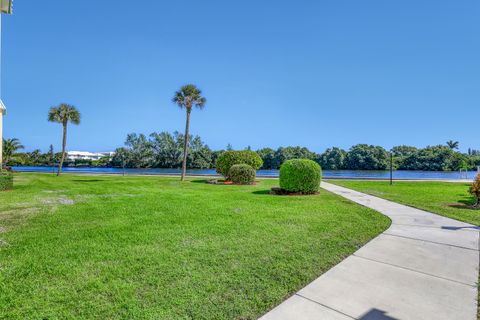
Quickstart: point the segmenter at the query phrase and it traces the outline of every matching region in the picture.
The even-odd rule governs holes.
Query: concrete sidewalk
[[[389,216],[392,221],[390,228],[265,315],[261,319],[265,320],[280,319],[301,320],[305,319],[334,320],[354,319],[369,320],[422,320],[456,320],[477,320],[477,286],[479,262],[479,229],[475,226],[382,199],[328,183],[322,181],[322,188]]]

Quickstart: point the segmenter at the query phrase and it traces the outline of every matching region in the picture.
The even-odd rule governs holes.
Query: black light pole
[[[394,153],[390,152],[390,185],[393,185],[393,154]]]
[[[125,176],[125,163],[124,154],[122,154],[122,166],[123,176]]]

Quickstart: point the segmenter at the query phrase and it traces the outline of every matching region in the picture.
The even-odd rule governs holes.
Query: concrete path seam
[[[317,320],[384,319],[407,320],[449,320],[454,319],[477,320],[477,286],[480,261],[480,238],[479,227],[432,213],[335,185],[322,182],[323,189],[387,216],[391,219],[392,223],[389,228],[276,307],[261,318],[263,320]]]
[[[392,224],[392,225],[407,226],[411,227],[426,228],[431,228],[438,229],[438,227],[434,226],[421,226],[409,224],[393,223]],[[479,228],[462,228],[461,230],[457,230],[457,231],[470,232],[479,232],[480,230]],[[449,229],[443,229],[446,230],[451,230]]]
[[[295,295],[301,298],[309,301],[316,304],[326,308],[342,315],[352,319],[356,320],[356,318],[352,317],[351,316],[340,311],[332,308],[319,302],[309,298],[301,295],[302,294],[295,293]]]
[[[394,264],[381,261],[361,256],[354,253],[352,256],[363,259],[368,260],[373,262],[387,265],[409,271],[414,272],[433,277],[447,281],[451,281],[454,282],[458,284],[465,285],[471,287],[476,288],[476,286],[470,284],[455,280],[443,277],[420,271],[409,268],[404,267]]]
[[[405,236],[395,234],[391,234],[386,232],[385,232],[381,234],[386,235],[390,236],[403,238],[413,240],[426,242],[434,244],[457,248],[462,249],[474,251],[480,251],[477,249],[475,249],[461,246],[449,244],[438,242],[427,240],[416,238]]]

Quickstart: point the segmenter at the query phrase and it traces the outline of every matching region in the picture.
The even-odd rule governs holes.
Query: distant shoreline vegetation
[[[99,160],[66,159],[63,166],[88,167],[163,168],[181,168],[184,142],[184,135],[176,131],[172,133],[167,132],[153,133],[148,136],[141,134],[132,133],[126,136],[125,147],[116,149],[114,157],[105,157]],[[270,148],[263,148],[256,151],[263,160],[262,170],[279,169],[280,165],[287,160],[298,158],[315,160],[324,170],[388,170],[390,166],[390,152],[382,147],[365,144],[357,144],[346,150],[335,147],[329,148],[321,154],[313,152],[304,147],[281,147],[275,150]],[[480,164],[480,151],[469,149],[469,153],[461,153],[455,150],[459,144],[429,146],[425,148],[419,148],[403,145],[392,148],[394,169],[401,170],[444,171],[475,170]],[[217,158],[224,150],[212,150],[197,136],[189,135],[187,165],[188,169],[213,169]],[[49,152],[41,153],[39,149],[31,152],[19,152],[8,156],[6,166],[50,166],[58,163],[62,153],[54,153],[51,146]],[[231,150],[232,146],[228,146],[226,150]]]

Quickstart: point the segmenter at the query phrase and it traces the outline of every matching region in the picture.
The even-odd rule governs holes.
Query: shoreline
[[[181,173],[134,173],[112,172],[92,172],[80,171],[76,172],[70,171],[62,171],[62,174],[93,176],[129,176],[136,177],[134,176],[161,177],[179,177]],[[474,180],[469,178],[465,179],[453,179],[431,178],[393,178],[392,181],[396,182],[406,181],[429,182],[446,182],[465,183],[469,183]],[[360,180],[373,181],[390,181],[390,178],[370,177],[351,177],[347,176],[343,177],[329,176],[323,176],[322,180]],[[195,178],[218,178],[222,175],[216,174],[188,174],[187,172],[186,177]],[[56,172],[39,171],[31,170],[13,170],[12,173],[24,173],[47,174],[56,174]],[[257,175],[256,177],[260,179],[278,179],[280,176],[266,175]]]

